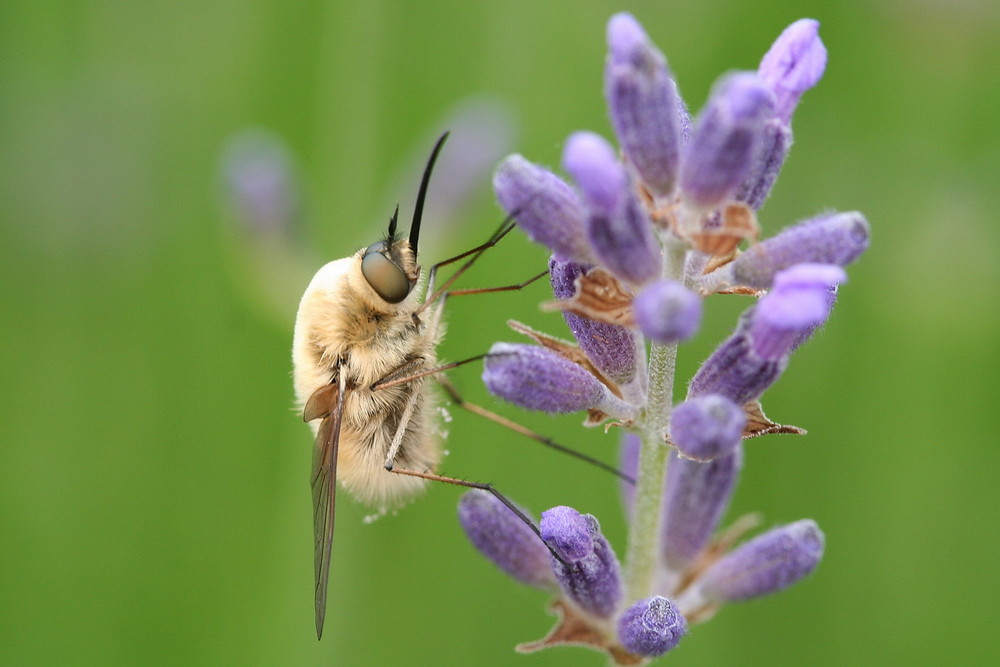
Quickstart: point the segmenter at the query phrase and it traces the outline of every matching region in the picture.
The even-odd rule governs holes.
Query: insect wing
[[[315,442],[311,481],[314,510],[315,613],[317,637],[321,638],[324,625],[335,513],[337,460],[345,394],[345,386],[342,380],[335,385],[328,385],[317,390],[307,403],[304,416],[323,417]]]

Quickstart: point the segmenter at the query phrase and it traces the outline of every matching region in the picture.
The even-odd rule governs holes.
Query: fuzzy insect
[[[398,208],[390,221],[387,237],[348,257],[325,264],[313,278],[301,299],[295,325],[293,345],[293,376],[297,402],[316,437],[312,473],[314,516],[317,637],[322,635],[334,522],[337,479],[354,498],[381,511],[400,506],[420,492],[434,475],[418,474],[436,470],[443,452],[432,419],[436,399],[420,373],[436,366],[435,349],[443,334],[441,315],[443,300],[423,302],[417,250],[422,210],[431,171],[447,134],[437,141],[425,169],[408,238],[396,236]]]

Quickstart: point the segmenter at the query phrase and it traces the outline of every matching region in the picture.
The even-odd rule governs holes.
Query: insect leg
[[[391,473],[410,476],[485,491],[491,494],[509,509],[534,532],[554,557],[566,567],[571,567],[542,537],[539,529],[532,520],[514,505],[507,497],[502,494],[490,483],[478,483],[451,477],[413,470],[400,468],[387,468]]]
[[[416,404],[420,397],[420,392],[413,391],[407,401],[399,420],[399,423],[387,454],[384,466],[387,470],[392,471],[395,459],[402,442],[403,437],[410,420]]]

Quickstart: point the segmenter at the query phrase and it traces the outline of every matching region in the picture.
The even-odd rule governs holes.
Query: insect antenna
[[[419,234],[423,210],[430,177],[434,165],[438,155],[443,145],[449,134],[448,132],[444,132],[437,141],[433,149],[424,171],[418,193],[417,199],[414,210],[414,215],[409,234],[409,243],[415,257],[417,254]]]
[[[393,214],[390,220],[388,230],[388,237],[387,242],[391,245],[395,239],[397,227],[398,220],[399,204],[397,203]]]

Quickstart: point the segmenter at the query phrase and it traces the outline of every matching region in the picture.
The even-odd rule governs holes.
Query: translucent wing
[[[340,380],[320,388],[308,399],[303,416],[305,421],[323,417],[316,437],[311,479],[314,513],[315,614],[317,637],[321,639],[325,615],[335,513],[337,459],[345,393],[345,384],[342,375]]]

